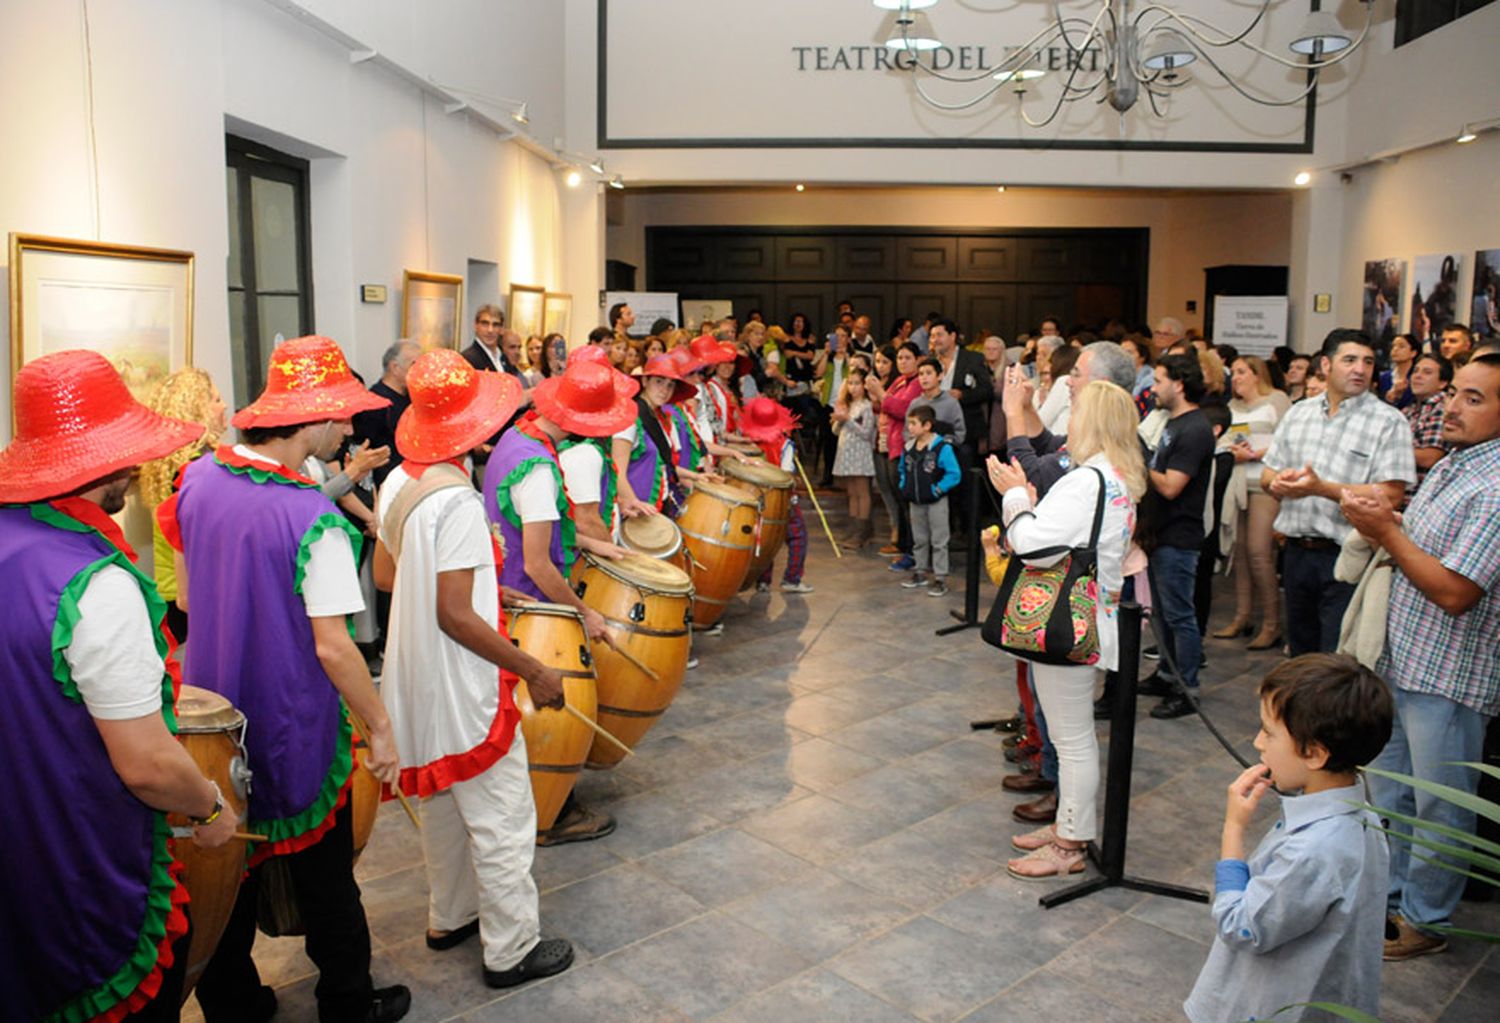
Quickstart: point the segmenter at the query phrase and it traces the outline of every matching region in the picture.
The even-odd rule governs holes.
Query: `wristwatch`
[[[195,826],[204,826],[213,823],[222,813],[224,806],[221,791],[216,781],[209,780],[214,790],[214,807],[208,816],[200,818],[189,815],[190,822]]]

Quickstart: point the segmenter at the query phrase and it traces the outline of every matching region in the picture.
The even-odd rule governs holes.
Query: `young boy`
[[[937,418],[932,406],[919,406],[910,409],[906,421],[907,431],[910,436],[898,466],[898,489],[903,499],[909,503],[912,527],[914,570],[910,578],[902,583],[903,587],[913,589],[927,585],[928,596],[941,597],[947,593],[949,525],[947,495],[959,485],[962,474],[950,441],[934,432]],[[930,568],[932,575],[930,582],[923,575]]]
[[[1371,1014],[1378,1013],[1389,862],[1386,839],[1373,815],[1358,808],[1366,800],[1356,769],[1374,759],[1392,734],[1393,702],[1385,682],[1350,657],[1313,652],[1277,666],[1260,684],[1261,729],[1255,741],[1262,762],[1244,772],[1229,786],[1213,912],[1219,936],[1183,1009],[1193,1023],[1269,1018],[1288,1005],[1318,1001],[1346,1005]],[[1281,816],[1247,862],[1243,835],[1254,811],[1273,782],[1284,794]],[[1296,1011],[1276,1019],[1325,1018],[1315,1010],[1309,1015]]]

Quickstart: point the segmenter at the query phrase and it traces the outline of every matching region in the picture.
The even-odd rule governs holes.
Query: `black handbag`
[[[1056,546],[1012,555],[989,614],[981,629],[982,640],[1021,659],[1050,665],[1085,666],[1097,663],[1100,658],[1097,624],[1098,585],[1097,578],[1097,548],[1105,504],[1105,479],[1100,469],[1089,467],[1099,479],[1099,489],[1089,542],[1086,547]],[[1049,568],[1027,566],[1024,560],[1050,557],[1060,554],[1067,555]]]

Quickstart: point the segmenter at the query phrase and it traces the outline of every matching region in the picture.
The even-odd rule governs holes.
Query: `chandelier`
[[[894,25],[883,45],[896,53],[895,66],[910,75],[916,92],[928,105],[943,111],[969,110],[1009,86],[1022,101],[1029,82],[1049,74],[1065,75],[1055,102],[1044,117],[1034,120],[1023,107],[1019,112],[1027,125],[1036,129],[1050,124],[1067,104],[1088,99],[1108,103],[1123,116],[1144,94],[1154,114],[1162,116],[1161,101],[1193,80],[1185,69],[1200,60],[1240,96],[1265,106],[1292,106],[1304,101],[1316,89],[1319,71],[1345,60],[1366,40],[1373,18],[1373,0],[1360,0],[1366,8],[1365,25],[1353,40],[1331,12],[1313,10],[1288,45],[1290,59],[1248,40],[1265,19],[1273,0],[1262,0],[1247,24],[1235,31],[1225,30],[1196,15],[1157,3],[1132,0],[1098,0],[1095,16],[1064,15],[1053,1],[1051,22],[1024,43],[1008,48],[1001,63],[970,74],[951,74],[920,56],[943,47],[922,11],[937,0],[871,0],[876,8],[894,12]],[[1306,87],[1286,98],[1259,94],[1224,68],[1214,54],[1232,50],[1244,51],[1308,75]],[[985,83],[976,96],[952,103],[934,98],[924,87],[925,78],[964,84]],[[1048,50],[1065,49],[1064,69],[1049,69]]]

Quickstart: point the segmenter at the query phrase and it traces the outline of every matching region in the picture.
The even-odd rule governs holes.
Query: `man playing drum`
[[[10,595],[0,634],[0,798],[23,831],[0,845],[0,929],[7,937],[0,972],[6,1015],[12,1018],[177,1020],[190,930],[166,813],[181,813],[194,821],[193,842],[208,849],[226,843],[239,821],[175,738],[176,668],[162,624],[166,607],[110,514],[121,510],[134,469],[197,440],[203,427],[158,416],[134,400],[111,365],[96,352],[68,351],[40,357],[21,369],[14,382],[16,437],[0,456],[0,566]]]
[[[181,488],[157,513],[165,536],[182,552],[179,603],[190,602],[194,630],[185,665],[192,683],[227,697],[247,718],[246,746],[254,781],[247,814],[250,829],[271,839],[256,848],[229,923],[196,989],[207,1021],[262,1019],[260,978],[252,959],[261,863],[280,857],[306,928],[306,951],[321,972],[316,992],[321,1020],[397,1020],[406,1014],[411,998],[404,985],[375,990],[370,975],[370,936],[352,865],[352,820],[348,796],[352,765],[351,718],[356,714],[368,728],[369,768],[382,782],[396,782],[399,762],[390,722],[347,626],[347,616],[364,608],[356,567],[359,535],[312,481],[294,471],[311,454],[328,459],[351,430],[353,415],[389,404],[358,384],[334,340],[307,336],[284,342],[270,356],[268,384],[259,398],[232,418],[243,443],[220,448],[186,467]]]
[[[592,437],[570,434],[558,443],[559,461],[564,487],[572,500],[577,527],[587,535],[610,541],[616,539],[618,525],[619,495],[618,475],[612,458],[611,437]],[[607,351],[599,346],[585,344],[569,354],[569,363],[592,362],[611,368]],[[624,374],[619,374],[632,397],[639,389],[638,381]]]
[[[579,546],[611,559],[624,552],[610,542],[578,532],[572,504],[563,481],[556,444],[570,434],[591,437],[613,435],[634,418],[633,381],[610,368],[587,360],[568,366],[563,374],[543,381],[532,393],[534,408],[502,435],[487,464],[482,495],[488,519],[499,527],[503,552],[501,584],[539,600],[571,606],[580,614],[590,642],[610,639],[602,615],[584,605],[567,582]],[[554,825],[536,839],[541,845],[590,840],[612,833],[616,823],[609,815],[587,811],[570,795]]]
[[[375,562],[376,584],[394,589],[382,692],[408,765],[401,770],[402,790],[421,796],[422,838],[429,890],[427,946],[438,951],[452,948],[478,933],[484,946],[483,977],[490,987],[507,987],[564,971],[574,958],[567,940],[539,938],[538,893],[531,872],[536,831],[536,814],[513,688],[522,674],[535,705],[561,707],[562,676],[507,640],[501,616],[494,542],[466,455],[498,430],[520,404],[521,388],[512,376],[475,371],[457,352],[438,348],[416,359],[407,380],[411,403],[395,429],[396,446],[405,461],[383,483],[375,506],[381,534]]]

